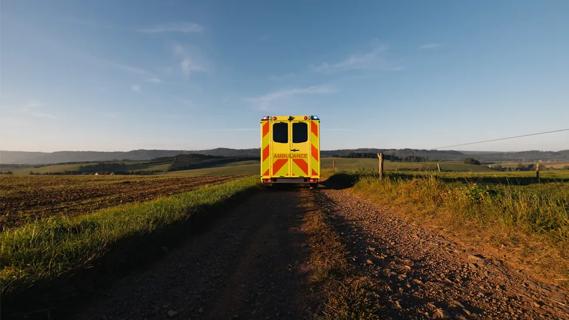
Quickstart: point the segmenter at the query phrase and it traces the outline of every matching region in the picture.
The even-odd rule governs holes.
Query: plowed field
[[[236,177],[222,176],[212,177],[154,176],[35,176],[12,177],[0,177],[0,231],[23,224],[29,221],[56,215],[73,215],[87,213],[103,208],[110,207],[126,203],[150,200],[162,196],[188,191],[202,185],[222,182]]]

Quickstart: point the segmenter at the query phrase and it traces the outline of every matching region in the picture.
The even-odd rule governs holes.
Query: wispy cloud
[[[321,63],[312,67],[312,70],[323,73],[332,73],[348,71],[363,70],[399,70],[403,68],[401,66],[387,59],[386,57],[388,50],[387,46],[383,45],[373,46],[373,48],[366,52],[352,54],[340,61],[332,63],[326,62]]]
[[[290,80],[298,76],[296,75],[298,74],[291,72],[289,72],[289,73],[273,75],[269,76],[269,80],[274,81],[279,81]]]
[[[94,56],[90,54],[85,54],[86,58],[100,65],[110,67],[114,69],[119,70],[140,76],[149,77],[149,78],[154,77],[153,72],[143,68],[107,59]]]
[[[271,92],[260,96],[249,98],[247,100],[255,105],[258,109],[263,110],[268,110],[275,102],[286,99],[291,98],[295,96],[308,95],[323,94],[327,94],[335,92],[334,88],[326,85],[318,85],[314,86],[311,86],[299,88],[283,89]]]
[[[174,45],[174,54],[178,57],[179,61],[179,66],[182,72],[187,76],[197,72],[205,72],[208,70],[203,63],[198,62],[196,58],[190,54],[188,49],[180,45]]]
[[[441,44],[439,43],[426,43],[419,46],[419,49],[425,50],[434,49],[441,47]]]
[[[130,87],[133,92],[137,92],[137,93],[141,92],[141,86],[137,84],[132,84]]]
[[[203,32],[204,28],[200,25],[195,23],[189,22],[173,22],[171,23],[162,24],[149,27],[138,29],[139,32],[152,34],[157,33],[199,33]]]
[[[157,77],[151,77],[144,80],[147,82],[152,83],[156,83],[156,84],[164,82],[159,78]]]
[[[205,132],[255,132],[259,130],[258,128],[220,128],[218,129],[208,129],[202,130]]]
[[[47,119],[52,120],[57,119],[57,115],[42,110],[45,105],[41,102],[36,100],[32,100],[17,108],[17,112],[24,116],[41,119]]]

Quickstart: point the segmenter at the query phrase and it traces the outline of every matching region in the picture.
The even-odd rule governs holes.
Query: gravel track
[[[120,280],[109,290],[94,297],[88,305],[68,318],[73,319],[221,319],[268,319],[272,318],[293,319],[307,318],[310,313],[303,299],[303,284],[305,275],[297,272],[300,263],[305,260],[306,249],[302,247],[303,235],[298,231],[304,213],[297,190],[268,190],[254,195],[216,221],[212,228],[192,237],[161,260]]]
[[[328,294],[309,284],[309,278],[314,269],[310,264],[311,249],[307,244],[309,239],[301,230],[306,217],[316,211],[323,213],[327,224],[340,238],[347,252],[342,252],[354,276],[375,284],[369,287],[376,291],[378,318],[407,319],[453,318],[458,319],[569,319],[569,295],[560,288],[534,281],[523,273],[512,269],[502,262],[470,251],[434,232],[405,222],[344,190],[275,189],[256,193],[226,213],[200,234],[192,235],[177,248],[169,249],[164,258],[131,273],[99,293],[79,308],[71,312],[69,319],[304,319],[317,317]]]

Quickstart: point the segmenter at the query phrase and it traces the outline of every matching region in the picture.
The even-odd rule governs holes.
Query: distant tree
[[[475,165],[479,165],[481,164],[479,160],[472,158],[466,158],[465,160],[464,158],[464,163],[467,164]]]
[[[528,171],[535,170],[535,165],[533,164],[526,164],[520,163],[516,166],[515,171]]]
[[[427,159],[423,157],[412,155],[408,156],[406,156],[402,158],[402,161],[413,162],[425,162]]]

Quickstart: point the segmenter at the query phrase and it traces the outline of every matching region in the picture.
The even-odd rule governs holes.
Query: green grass
[[[208,186],[192,191],[147,202],[130,204],[101,210],[94,213],[72,217],[56,217],[32,223],[0,233],[0,291],[7,287],[11,290],[27,286],[41,280],[49,280],[90,265],[113,247],[120,246],[121,242],[135,236],[144,236],[167,226],[183,222],[200,209],[223,202],[235,195],[256,185],[256,178],[249,177],[218,185]]]
[[[369,169],[376,170],[378,165],[377,159],[363,158],[323,158],[321,166],[323,170],[332,168],[332,161],[334,161],[336,166],[337,171],[346,171],[360,169]],[[430,161],[428,162],[405,162],[385,161],[384,165],[384,169],[388,171],[423,170],[421,171],[433,171],[437,170],[437,162]],[[482,165],[476,165],[466,164],[460,161],[440,161],[441,170],[446,171],[460,171],[483,172],[494,171],[491,169]]]
[[[484,225],[499,224],[509,228],[548,236],[552,242],[565,243],[569,242],[569,183],[565,182],[538,184],[520,185],[504,183],[484,183],[470,182],[466,176],[463,180],[452,180],[448,181],[439,176],[398,176],[387,178],[381,182],[374,176],[365,175],[360,177],[355,186],[355,190],[366,190],[375,192],[382,195],[386,200],[396,203],[408,204],[422,207],[428,214],[435,214],[437,210],[446,210]],[[459,177],[457,173],[445,176]]]
[[[39,166],[32,166],[16,169],[12,171],[14,175],[27,175],[31,173],[31,172],[39,174],[60,174],[73,171],[78,171],[81,166],[91,165],[95,163],[73,163],[71,164],[58,164]]]
[[[170,172],[165,175],[181,175],[193,177],[196,176],[223,176],[246,175],[259,175],[259,161],[253,160],[249,160],[243,161],[234,162],[212,167],[206,168],[195,169],[176,171]]]
[[[544,279],[554,279],[555,283],[569,287],[569,266],[569,172],[565,170],[544,172],[546,183],[537,183],[533,172],[509,172],[479,173],[449,172],[440,174],[413,172],[402,173],[388,172],[384,181],[379,181],[377,176],[365,171],[353,173],[346,178],[356,182],[352,190],[357,193],[385,207],[391,208],[415,220],[423,221],[460,234],[460,241],[467,241],[479,247],[491,247],[495,251],[511,255],[513,261],[521,262],[520,268],[531,270]]]

